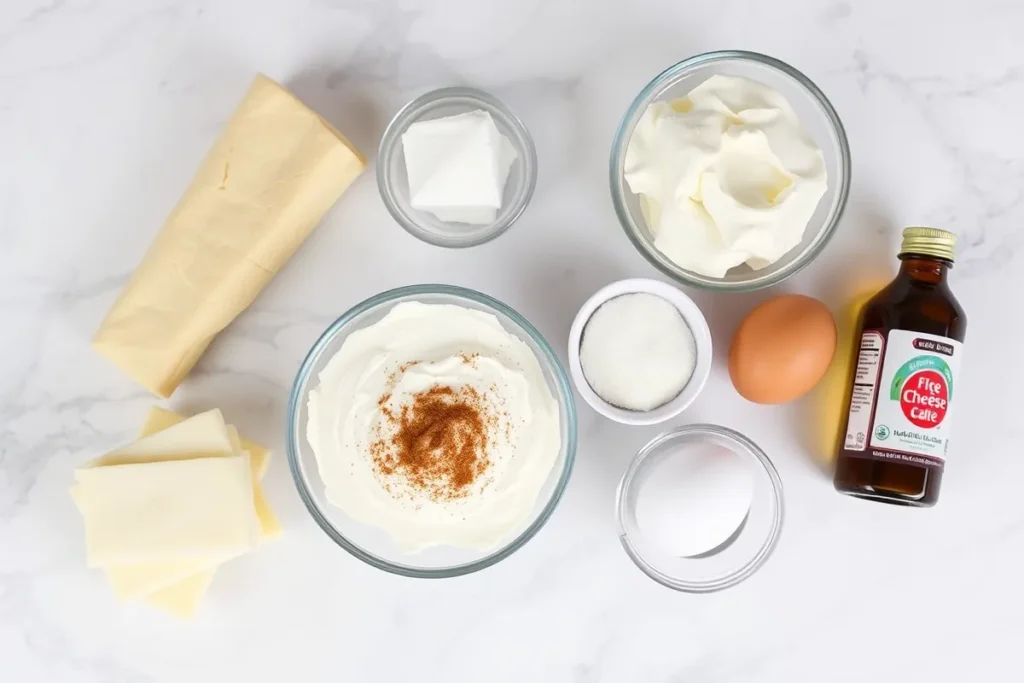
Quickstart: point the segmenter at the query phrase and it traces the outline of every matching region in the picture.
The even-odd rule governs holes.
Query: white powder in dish
[[[692,557],[716,550],[728,541],[742,525],[748,514],[754,493],[754,478],[752,470],[742,456],[718,444],[702,444],[674,453],[667,453],[648,468],[636,495],[636,521],[643,538],[660,552],[674,557]]]
[[[601,305],[590,318],[584,329],[580,349],[580,359],[583,373],[590,387],[606,402],[628,410],[647,411],[658,407],[673,399],[683,390],[693,373],[696,363],[696,342],[693,334],[677,308],[670,302],[656,295],[645,293],[619,295]]]

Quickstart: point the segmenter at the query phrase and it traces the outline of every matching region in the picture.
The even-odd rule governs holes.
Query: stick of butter
[[[144,258],[94,337],[93,347],[147,389],[162,397],[168,397],[192,368],[214,337],[248,306],[365,167],[365,160],[337,130],[271,79],[261,75],[256,78]]]
[[[213,579],[216,565],[198,567],[193,563],[180,562],[160,565],[147,565],[139,568],[123,567],[108,568],[107,572],[115,591],[120,599],[133,599],[141,596],[150,605],[183,619],[191,619],[196,613]],[[278,537],[283,533],[281,525],[264,497],[259,483],[269,466],[270,451],[256,443],[240,437],[233,425],[227,425],[227,430],[236,452],[245,451],[250,454],[253,471],[253,483],[254,501],[264,541]],[[156,407],[151,407],[140,433],[143,438],[162,432],[186,420],[184,416]]]
[[[260,528],[253,501],[252,471],[248,454],[82,468],[76,471],[72,496],[82,515],[85,524],[88,567],[103,567],[168,562],[184,559],[217,561],[252,550],[259,540]]]
[[[152,606],[162,610],[182,619],[193,619],[213,579],[215,573],[211,570],[194,574],[177,583],[157,591],[147,596],[146,602]]]
[[[235,426],[225,424],[220,410],[212,410],[188,419],[181,415],[156,407],[151,407],[140,432],[141,440],[91,461],[85,467],[98,467],[122,464],[134,464],[201,457],[223,457],[248,453],[250,457],[254,506],[260,525],[260,542],[278,538],[283,532],[281,525],[263,493],[260,482],[269,464],[270,451],[258,444],[240,437]],[[168,562],[114,566],[105,568],[115,593],[120,601],[147,599],[157,591],[182,583],[182,590],[167,590],[166,600],[200,602],[209,582],[191,581],[195,574],[209,574],[212,580],[213,568],[232,557],[226,555],[218,558],[176,560]]]
[[[240,437],[236,428],[232,425],[225,425],[234,456],[244,452],[249,454],[252,468],[254,504],[261,527],[261,540],[270,540],[280,537],[283,532],[281,525],[266,499],[260,483],[269,465],[270,451],[257,443]],[[143,439],[142,444],[153,439],[158,434],[166,434],[170,429],[186,421],[186,417],[155,406],[150,408],[139,434]],[[168,455],[163,455],[160,459],[166,459],[174,455]],[[220,411],[210,411],[221,417]],[[189,418],[194,421],[200,416]]]

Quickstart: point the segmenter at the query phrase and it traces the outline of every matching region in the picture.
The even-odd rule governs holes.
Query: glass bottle
[[[966,316],[948,286],[947,277],[953,262],[956,235],[933,228],[914,227],[905,229],[899,256],[902,267],[894,280],[867,302],[860,316],[859,333],[860,344],[850,388],[849,410],[840,437],[834,484],[839,492],[883,502],[922,507],[933,506],[938,498],[948,446],[951,412],[966,330]]]

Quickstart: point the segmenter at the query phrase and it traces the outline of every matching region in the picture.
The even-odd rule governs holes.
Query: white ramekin
[[[631,425],[650,425],[660,423],[677,416],[693,402],[702,390],[708,378],[712,363],[713,346],[710,331],[704,315],[692,300],[680,290],[666,283],[649,279],[626,279],[609,284],[598,291],[586,301],[579,311],[570,329],[568,352],[570,371],[577,390],[586,402],[599,413],[619,423]],[[606,302],[619,296],[636,293],[648,293],[658,296],[674,305],[683,317],[695,338],[697,355],[696,364],[691,378],[678,395],[666,403],[649,411],[637,411],[621,408],[602,399],[590,386],[583,372],[580,356],[580,346],[588,322],[596,310]]]

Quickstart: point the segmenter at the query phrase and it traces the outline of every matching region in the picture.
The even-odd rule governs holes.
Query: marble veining
[[[0,681],[15,683],[153,683],[224,680],[691,683],[1012,680],[1021,638],[1024,515],[1018,491],[1024,478],[1017,387],[1024,384],[1019,274],[1024,265],[1024,51],[1019,47],[1024,4],[999,0],[830,1],[506,0],[187,0],[10,0],[0,4],[0,615]],[[609,146],[619,118],[636,92],[660,70],[692,53],[739,47],[772,54],[803,70],[832,100],[847,127],[854,158],[853,191],[842,227],[814,265],[778,289],[814,294],[837,310],[851,293],[892,273],[899,228],[915,223],[951,228],[962,237],[952,284],[970,319],[960,405],[942,499],[934,510],[908,512],[835,495],[811,437],[809,401],[770,410],[737,397],[720,362],[698,402],[673,423],[712,421],[744,431],[774,459],[787,489],[787,518],[778,552],[757,576],[726,593],[700,597],[674,594],[652,583],[631,565],[615,538],[612,514],[615,485],[632,453],[659,429],[614,426],[580,403],[580,453],[567,494],[547,527],[519,553],[485,572],[446,582],[423,582],[380,574],[334,547],[304,512],[282,456],[286,397],[304,353],[333,318],[367,296],[398,285],[437,281],[474,287],[504,300],[527,316],[561,350],[576,308],[598,287],[620,277],[658,275],[631,247],[614,218],[605,182]],[[88,349],[88,340],[255,72],[260,70],[288,85],[372,155],[389,116],[408,99],[432,87],[467,83],[495,92],[523,118],[539,146],[540,178],[533,202],[521,221],[495,243],[452,252],[422,245],[391,222],[370,173],[359,180],[253,306],[221,336],[169,404],[184,411],[217,406],[246,433],[277,450],[266,488],[289,533],[283,540],[219,571],[207,605],[194,624],[178,624],[145,609],[117,606],[100,573],[85,569],[80,523],[66,491],[74,466],[131,438],[153,400]],[[742,315],[767,293],[722,297],[696,293],[722,350]]]

